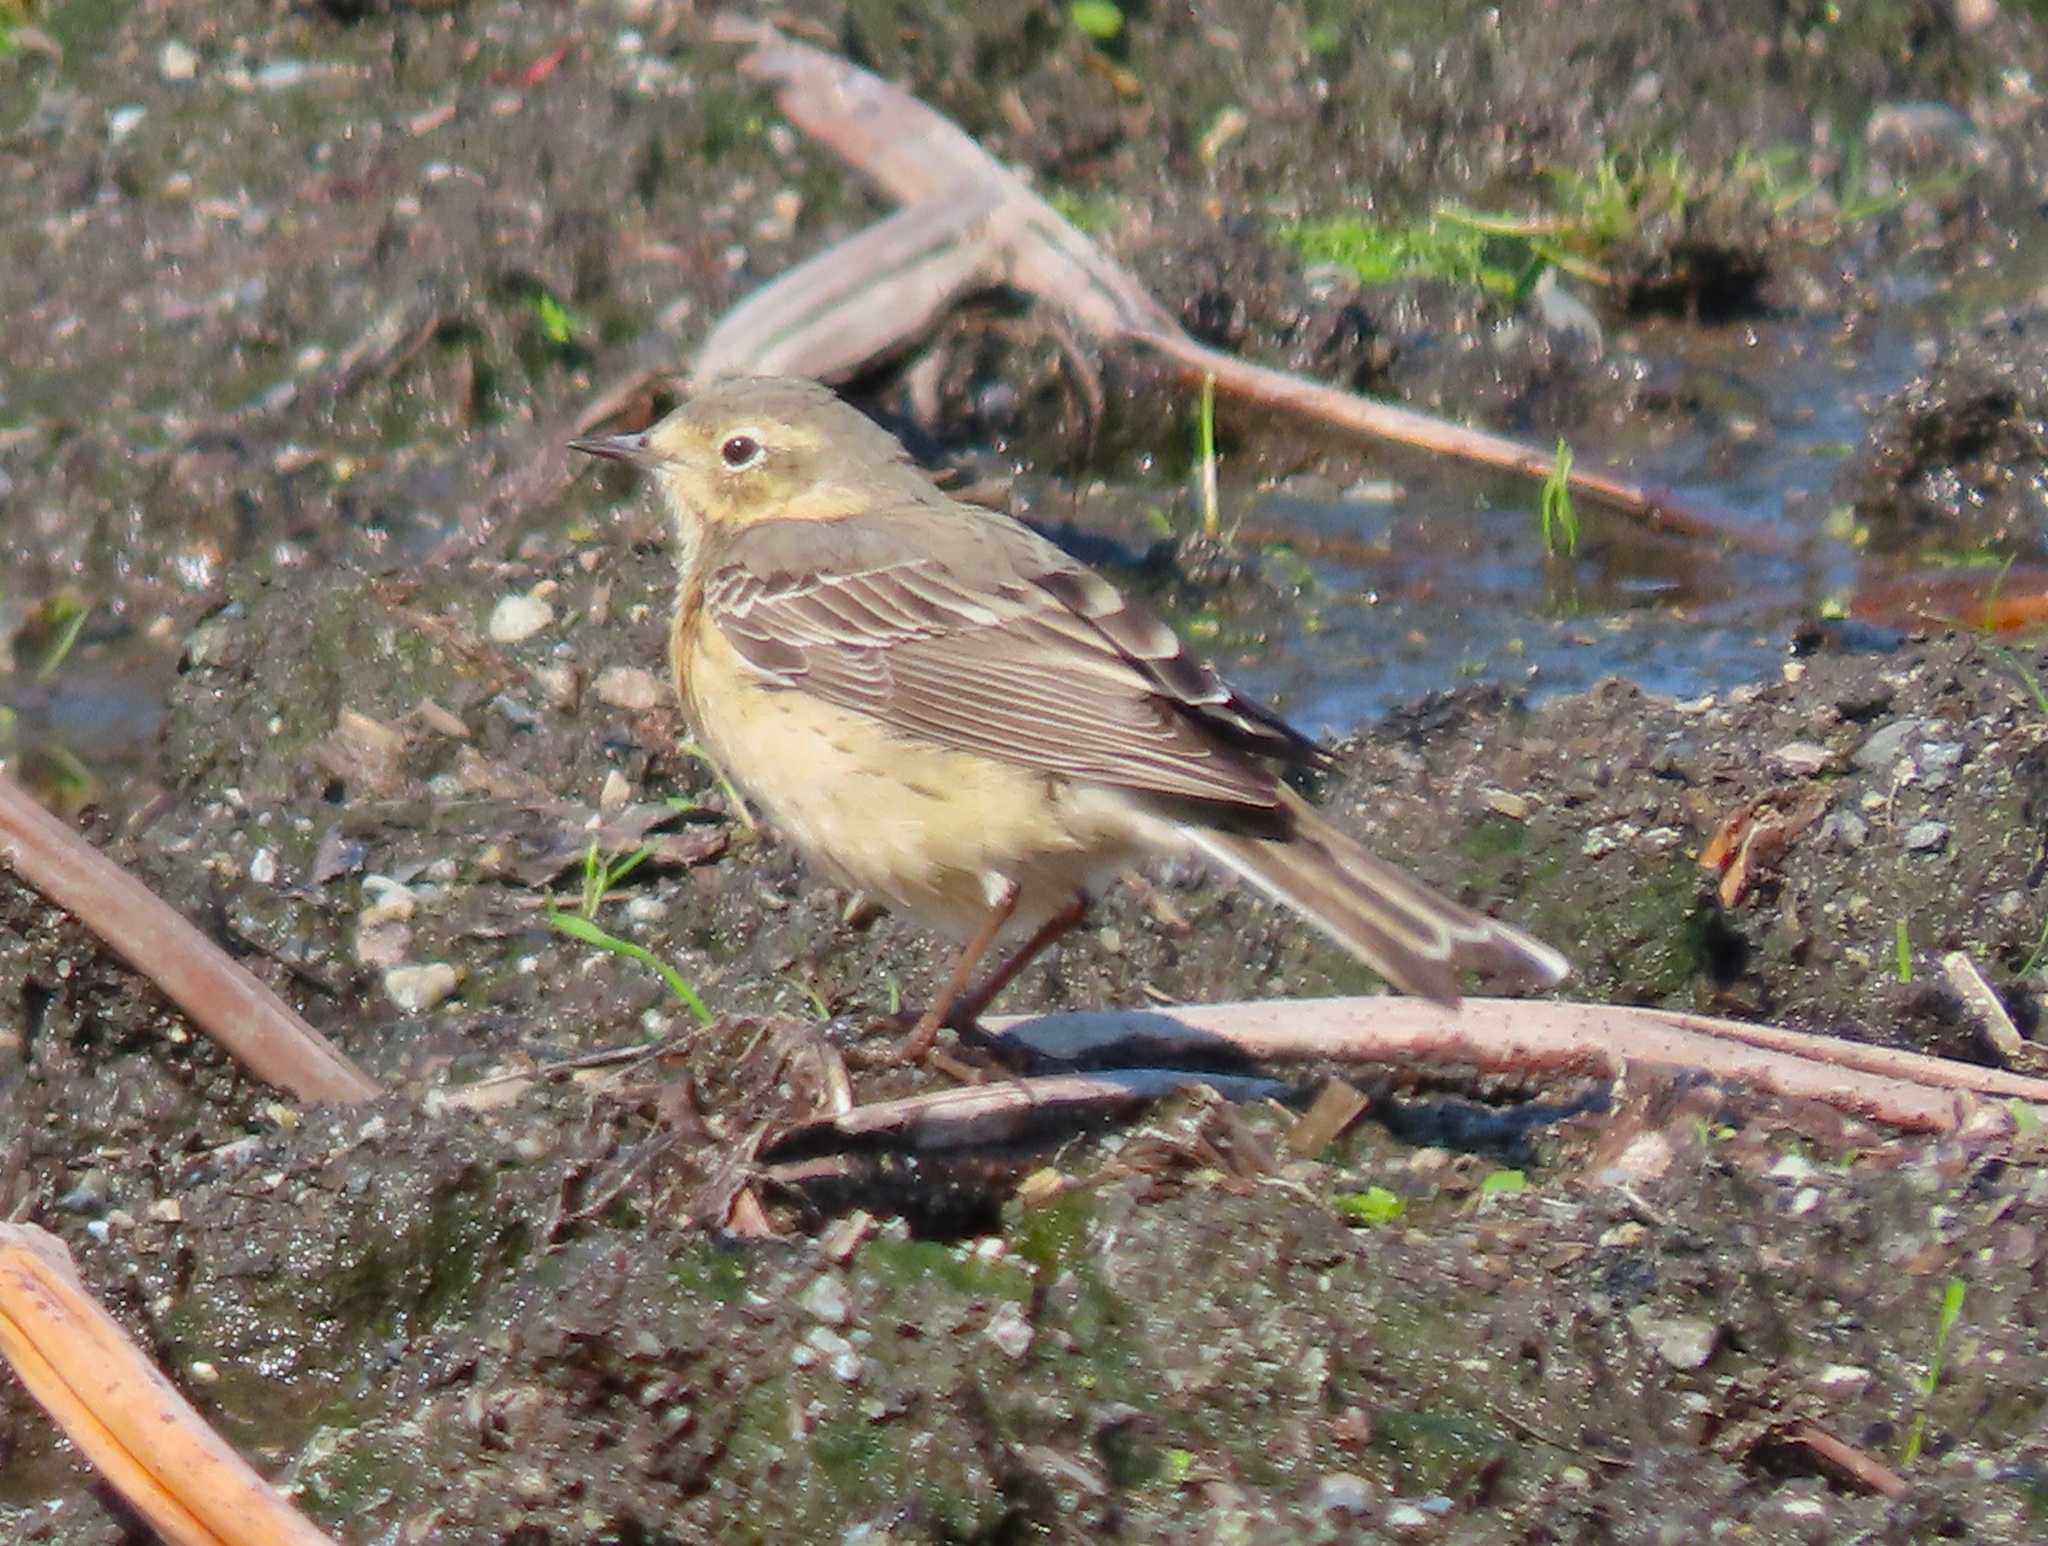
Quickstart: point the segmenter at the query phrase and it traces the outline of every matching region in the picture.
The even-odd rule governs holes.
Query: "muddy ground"
[[[1710,1091],[1482,1083],[1427,1069],[1357,1070],[1371,1113],[1314,1161],[1285,1158],[1278,1108],[1185,1099],[1136,1123],[1023,1152],[867,1160],[851,1188],[769,1199],[782,1239],[740,1240],[693,1225],[724,1148],[801,1097],[821,1042],[851,1056],[864,1097],[921,1088],[924,1076],[860,1066],[933,981],[929,941],[896,919],[856,919],[773,838],[736,822],[654,676],[672,572],[631,486],[596,476],[522,507],[501,496],[542,435],[613,378],[686,352],[726,305],[881,210],[734,73],[694,8],[662,5],[169,6],[53,0],[0,63],[0,616],[12,648],[10,766],[84,812],[90,832],[276,986],[394,1092],[366,1109],[302,1111],[246,1079],[72,922],[0,876],[0,1206],[62,1233],[93,1284],[200,1406],[348,1541],[990,1540],[2023,1541],[2048,1537],[2039,1304],[2048,1273],[2048,1180],[2033,1144],[1902,1140],[1834,1118]],[[1905,286],[1979,286],[1843,461],[1838,502],[1874,550],[2048,558],[2043,297],[1981,288],[2041,239],[2048,39],[2029,9],[1980,3],[1865,7],[1562,7],[1126,6],[1123,38],[1098,46],[1049,3],[964,20],[890,2],[819,8],[814,37],[906,82],[1050,184],[1115,208],[1103,237],[1194,329],[1249,353],[1597,454],[1697,438],[1706,469],[1740,448],[1739,417],[1632,348],[1596,356],[1438,281],[1362,286],[1308,270],[1247,212],[1498,201],[1541,171],[1652,143],[1722,166],[1741,145],[1798,144],[1824,184],[1905,179],[1882,213],[1813,230],[1732,195],[1634,233],[1600,308],[1610,328],[1713,339],[1790,315],[1849,340]],[[1685,703],[1617,684],[1547,703],[1475,686],[1433,697],[1354,737],[1323,796],[1342,822],[1439,885],[1567,947],[1587,998],[1704,1008],[1984,1062],[1991,1054],[1936,962],[1969,951],[2029,1032],[2048,1014],[2048,656],[2035,639],[1826,620],[1819,599],[1768,680]],[[1092,557],[1174,613],[1221,612],[1234,641],[1306,582],[1272,554],[1156,542],[1142,521],[1095,526],[1074,488],[1185,452],[1181,406],[1115,359],[1108,421],[1083,433],[1044,340],[1007,324],[955,335],[927,451],[1017,474],[1020,502],[1078,521]],[[1189,869],[1128,889],[1013,991],[1015,1009],[1365,990],[1370,982],[1293,922]],[[593,815],[610,846],[665,845],[599,907],[603,923],[675,965],[722,1017],[653,1064],[539,1081],[494,1104],[440,1098],[479,1079],[690,1032],[692,1016],[647,969],[561,938],[543,905],[575,905]],[[0,1410],[0,1533],[65,1544],[135,1539],[135,1527],[11,1386]],[[1745,899],[1725,905],[1693,855],[1743,801],[1810,787],[1826,808]],[[1235,447],[1240,473],[1353,479],[1375,459],[1276,430]],[[1910,1490],[1890,1500],[1824,1473],[1783,1434],[1801,1417],[1902,1469]],[[44,681],[50,599],[90,604],[78,644]],[[1652,1128],[1669,1159],[1616,1172],[1617,1137]],[[1203,141],[1232,104],[1256,106],[1224,155]],[[900,413],[912,397],[885,376],[867,400]]]

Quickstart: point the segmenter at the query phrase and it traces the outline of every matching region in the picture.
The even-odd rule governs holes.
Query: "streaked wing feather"
[[[1245,750],[1303,760],[1304,740],[1188,657],[1171,631],[1122,599],[1115,589],[1021,527],[1005,532],[970,515],[939,511],[934,519],[964,528],[979,541],[964,554],[949,549],[943,527],[914,526],[886,548],[863,532],[799,533],[792,523],[765,523],[737,536],[706,584],[705,604],[741,656],[770,678],[861,710],[912,734],[1061,774],[1169,796],[1271,808],[1276,782]],[[821,534],[843,539],[820,552]],[[920,510],[898,519],[934,518]]]
[[[1332,765],[1329,753],[1264,706],[1234,690],[1206,661],[1188,651],[1178,635],[1145,608],[1132,604],[1103,577],[1077,565],[1042,577],[1038,583],[1063,604],[1079,624],[1097,629],[1119,653],[1145,670],[1160,690],[1188,712],[1199,716],[1211,731],[1241,749],[1292,764],[1322,768]]]

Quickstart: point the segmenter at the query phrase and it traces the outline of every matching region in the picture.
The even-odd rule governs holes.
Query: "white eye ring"
[[[746,429],[730,433],[721,443],[719,453],[721,461],[729,471],[742,471],[759,463],[765,456],[765,448],[756,434]]]

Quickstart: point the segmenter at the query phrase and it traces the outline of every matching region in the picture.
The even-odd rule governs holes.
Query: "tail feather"
[[[1461,970],[1530,987],[1549,987],[1567,976],[1570,964],[1560,953],[1523,932],[1443,898],[1325,822],[1292,792],[1283,792],[1283,808],[1293,831],[1284,838],[1262,837],[1191,825],[1182,830],[1201,850],[1272,898],[1293,907],[1403,991],[1445,1003],[1457,1002]]]

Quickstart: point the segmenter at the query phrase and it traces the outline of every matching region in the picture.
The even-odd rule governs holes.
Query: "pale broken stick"
[[[1465,998],[1454,1007],[1397,997],[1353,997],[1187,1006],[1166,1010],[1099,1011],[991,1019],[984,1024],[997,1040],[1061,1061],[1122,1056],[1156,1065],[1178,1057],[1230,1055],[1258,1062],[1312,1060],[1380,1064],[1402,1059],[1495,1072],[1617,1077],[1629,1066],[1692,1074],[1782,1097],[1812,1101],[1902,1130],[1935,1133],[2013,1125],[2009,1113],[1988,1103],[2015,1100],[2048,1109],[2048,1080],[1826,1037],[1669,1011],[1535,1000]]]
[[[333,1546],[332,1539],[315,1528],[216,1434],[83,1286],[64,1242],[34,1225],[0,1225],[0,1351],[27,1389],[101,1474],[171,1546]]]
[[[46,811],[19,785],[0,774],[0,857],[27,883],[74,916],[138,972],[153,982],[202,1029],[256,1076],[306,1102],[353,1103],[377,1098],[381,1088],[275,994],[197,929],[68,826]]]
[[[961,198],[914,203],[800,263],[726,312],[698,353],[689,378],[692,389],[728,374],[801,374],[834,381],[849,379],[900,351],[907,340],[925,335],[962,296],[1000,285],[1008,266],[1001,242],[985,228],[1004,191],[980,184],[963,190]]]
[[[2048,1069],[2048,1049],[2024,1038],[1996,993],[1969,955],[1962,951],[1950,951],[1941,958],[1943,972],[2005,1066],[2032,1074]]]
[[[805,1120],[778,1134],[763,1152],[765,1158],[794,1149],[863,1142],[927,1151],[1035,1141],[1052,1127],[1113,1117],[1195,1086],[1207,1085],[1232,1100],[1252,1101],[1285,1094],[1288,1087],[1273,1079],[1156,1068],[1134,1068],[1004,1079],[857,1106]],[[772,1167],[764,1173],[770,1179],[788,1178]]]
[[[772,83],[784,114],[907,207],[904,213],[818,256],[759,291],[720,321],[700,351],[693,382],[732,372],[778,369],[838,380],[910,344],[956,298],[999,282],[1051,302],[1105,342],[1131,343],[1165,356],[1190,383],[1211,377],[1224,392],[1348,430],[1536,478],[1550,474],[1554,458],[1538,448],[1245,361],[1199,343],[1125,270],[956,125],[900,88],[822,50],[786,39],[769,24],[725,14],[714,23],[714,39],[748,46],[741,71]],[[1569,478],[1575,489],[1664,530],[1760,552],[1783,552],[1786,545],[1770,534],[1741,528],[1695,499],[1645,487],[1598,468],[1576,464]]]

